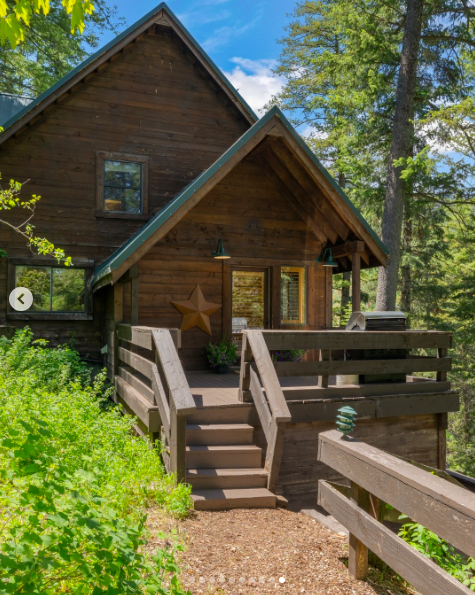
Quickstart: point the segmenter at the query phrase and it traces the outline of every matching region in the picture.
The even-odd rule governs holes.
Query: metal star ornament
[[[221,305],[209,302],[205,299],[199,284],[197,284],[193,292],[188,300],[176,301],[169,302],[180,311],[183,315],[181,326],[181,331],[185,331],[195,327],[199,328],[210,335],[212,334],[210,321],[209,317],[221,307]]]

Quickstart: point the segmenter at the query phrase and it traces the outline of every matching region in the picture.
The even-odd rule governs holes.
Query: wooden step
[[[188,424],[186,430],[186,441],[187,445],[241,445],[252,444],[253,436],[253,427],[247,424]]]
[[[261,468],[254,468],[232,469],[187,469],[186,474],[186,482],[192,485],[194,490],[221,489],[265,488],[267,484],[268,472]]]
[[[199,446],[186,446],[186,464],[187,468],[205,469],[258,468],[262,466],[262,449],[253,445],[219,445]]]
[[[191,497],[194,503],[195,510],[225,510],[239,508],[276,508],[276,496],[265,488],[254,488],[252,489],[224,489],[196,490],[192,492]]]
[[[259,425],[260,421],[253,403],[236,403],[236,404],[221,406],[213,406],[199,407],[187,416],[187,423],[192,424],[238,424],[242,423],[254,425]]]

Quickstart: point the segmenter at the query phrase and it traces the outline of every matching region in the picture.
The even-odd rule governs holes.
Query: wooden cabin
[[[275,505],[279,493],[295,507],[315,504],[318,478],[325,472],[314,456],[320,430],[333,424],[338,407],[350,400],[362,419],[357,428],[369,441],[429,465],[445,466],[445,424],[448,411],[456,410],[458,401],[447,382],[449,335],[442,333],[364,333],[358,341],[346,331],[332,331],[332,273],[352,271],[353,309],[358,312],[361,268],[386,266],[386,247],[277,107],[259,119],[165,4],[161,4],[32,102],[28,102],[5,123],[0,139],[0,170],[3,180],[27,180],[21,195],[41,195],[34,219],[36,231],[62,248],[74,260],[71,269],[31,253],[21,237],[5,226],[0,228],[0,245],[9,255],[0,259],[0,325],[28,327],[53,345],[74,340],[75,347],[87,360],[104,362],[116,387],[116,399],[138,417],[137,430],[164,442],[163,456],[168,468],[195,485],[197,507],[215,507]],[[335,375],[355,374],[355,362],[333,361],[348,349],[437,349],[438,357],[394,363],[389,366],[408,376],[404,385],[338,386]],[[241,373],[219,377],[209,371],[205,346],[224,337],[243,338]],[[10,291],[19,286],[31,289],[34,299],[29,311],[14,311],[9,302]],[[307,349],[300,367],[274,364],[271,355],[275,350]],[[413,378],[409,373],[435,371],[438,379]],[[361,362],[357,372],[363,374],[370,364]],[[19,224],[23,218],[16,212],[11,220]],[[339,267],[326,266],[331,256]]]

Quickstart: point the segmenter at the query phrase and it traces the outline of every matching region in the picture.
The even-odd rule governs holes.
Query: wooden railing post
[[[244,402],[252,402],[252,398],[249,393],[250,383],[250,365],[252,361],[252,352],[246,334],[243,334],[242,341],[241,366],[240,371],[240,378],[238,396],[239,401]]]
[[[170,471],[175,474],[177,482],[184,482],[186,478],[186,416],[177,412],[173,399],[172,397],[170,400],[170,435],[169,439],[170,455]]]
[[[348,569],[351,575],[358,580],[366,580],[368,572],[368,560],[369,550],[356,536],[350,533],[349,536],[349,548]],[[352,481],[350,491],[350,499],[358,506],[366,512],[370,512],[370,494],[356,483]]]
[[[321,388],[328,388],[329,384],[329,375],[327,374],[323,374],[319,376],[318,381],[318,386]],[[319,361],[323,362],[326,361],[330,361],[331,355],[331,351],[329,350],[320,350],[319,353]]]

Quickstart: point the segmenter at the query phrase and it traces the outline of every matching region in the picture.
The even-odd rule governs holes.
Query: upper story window
[[[305,267],[281,267],[281,324],[306,324],[306,271]]]
[[[30,290],[33,295],[33,303],[29,312],[47,312],[66,313],[85,312],[86,308],[85,299],[86,273],[84,268],[73,268],[65,267],[16,265],[15,270],[15,287],[24,287]]]
[[[103,187],[103,207],[105,211],[112,211],[136,214],[142,213],[142,196],[143,192],[142,173],[142,163],[104,159],[104,164]]]
[[[148,219],[148,156],[105,152],[97,152],[97,189],[96,216],[102,217],[117,218]]]

